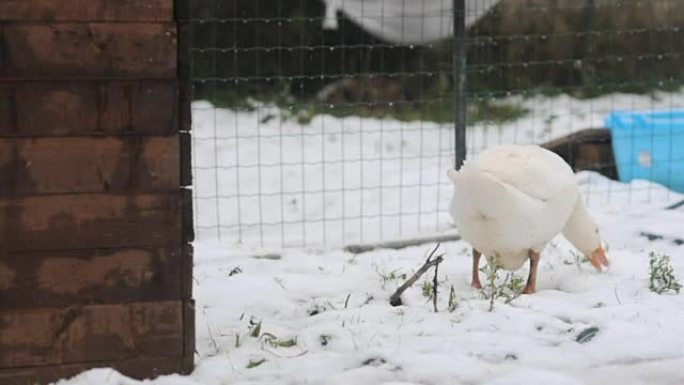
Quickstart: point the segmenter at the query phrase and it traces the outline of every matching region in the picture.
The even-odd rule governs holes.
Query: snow
[[[453,125],[428,122],[402,122],[394,120],[351,117],[342,119],[325,115],[316,116],[309,125],[301,125],[294,119],[279,119],[280,113],[265,105],[251,112],[217,109],[207,102],[195,102],[193,106],[193,143],[195,198],[195,221],[198,241],[219,241],[233,245],[251,247],[336,247],[358,243],[367,243],[451,232],[451,218],[446,210],[452,191],[445,171],[453,165]],[[542,143],[583,129],[602,127],[604,118],[615,109],[649,110],[684,106],[684,92],[640,96],[625,94],[610,95],[595,99],[580,100],[564,95],[553,97],[538,96],[533,98],[509,97],[499,102],[529,110],[523,118],[499,125],[485,122],[470,126],[467,135],[469,156],[475,155],[485,148],[499,143]],[[585,198],[618,201],[632,192],[602,191],[610,185],[600,185],[598,191],[585,190]]]
[[[250,114],[212,109],[206,102],[195,103],[195,193],[201,198],[195,203],[200,239],[195,245],[194,289],[197,335],[196,370],[189,376],[169,375],[146,381],[131,380],[110,369],[95,369],[56,383],[60,385],[87,385],[352,384],[356,385],[479,384],[681,384],[684,380],[684,295],[658,295],[648,290],[648,253],[654,251],[670,255],[676,273],[684,273],[684,247],[676,241],[683,238],[684,208],[665,210],[667,205],[682,200],[684,196],[643,180],[624,185],[587,171],[577,174],[577,181],[607,240],[612,266],[606,273],[596,273],[589,264],[576,265],[570,244],[560,237],[542,252],[537,294],[519,297],[508,305],[497,301],[493,313],[470,285],[470,248],[462,241],[441,244],[445,260],[440,267],[439,313],[432,312],[432,303],[421,295],[422,279],[403,295],[405,306],[391,308],[387,298],[404,279],[391,279],[417,270],[434,243],[392,251],[382,249],[354,256],[338,247],[345,242],[449,231],[451,220],[445,212],[451,193],[444,170],[451,165],[451,127],[424,122],[404,123],[374,119],[318,117],[307,127],[276,119],[256,125],[257,114],[263,121],[265,108]],[[539,142],[590,126],[599,127],[608,109],[630,105],[652,108],[684,105],[684,94],[663,94],[656,98],[615,95],[587,102],[564,97],[518,100],[527,108],[535,108],[527,117],[501,127],[478,124],[469,130],[469,148],[474,151],[499,142]],[[291,189],[332,188],[342,179],[350,191],[307,196],[307,206],[287,209],[283,216],[296,223],[292,226],[277,225],[236,230],[237,201],[224,198],[216,219],[216,200],[210,195],[242,194],[241,220],[248,224],[262,219],[282,221],[279,192]],[[262,170],[262,176],[236,172],[256,163],[317,161],[369,157],[342,170],[341,163],[313,167],[302,174],[300,165],[282,169]],[[382,184],[390,185],[398,170],[404,171],[397,185],[419,182],[433,185],[413,190],[404,187],[402,196],[388,187],[381,205],[376,192],[359,189],[377,179],[382,169]],[[435,209],[435,214],[354,219],[360,203],[388,214],[417,206],[419,210]],[[415,164],[381,161],[378,156],[432,155]],[[594,339],[578,344],[576,336],[591,326],[599,329]],[[459,305],[452,313],[447,310],[448,289],[453,284]],[[261,197],[266,212],[258,212],[258,199],[247,196],[258,191],[274,193],[274,198]],[[282,341],[296,339],[294,347],[278,347],[267,342],[269,333]],[[250,329],[260,321],[262,338],[250,337]],[[213,233],[217,222],[224,225],[220,244]],[[236,139],[235,135],[254,135],[255,130],[262,140]],[[304,243],[306,247],[279,248],[284,238],[293,245]],[[344,211],[344,224],[328,220]],[[225,139],[214,139],[214,122],[219,123],[217,133]],[[293,191],[284,201],[304,195]],[[651,241],[642,232],[662,236]],[[515,274],[526,276],[526,266]],[[287,151],[280,151],[281,139]],[[226,166],[217,172],[215,164]]]

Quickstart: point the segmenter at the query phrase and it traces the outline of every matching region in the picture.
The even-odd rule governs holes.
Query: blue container
[[[615,111],[606,118],[605,125],[611,130],[612,138],[612,144],[620,181],[628,182],[634,179],[645,179],[658,183],[676,191],[684,192],[684,109],[676,110],[641,112],[633,112]]]

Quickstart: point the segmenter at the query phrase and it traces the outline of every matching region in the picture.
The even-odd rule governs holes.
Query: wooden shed
[[[44,383],[94,367],[113,367],[128,375],[139,378],[174,372],[187,372],[192,368],[194,349],[194,305],[192,299],[192,222],[190,184],[190,115],[183,20],[187,20],[184,0],[1,0],[0,5],[0,385]]]

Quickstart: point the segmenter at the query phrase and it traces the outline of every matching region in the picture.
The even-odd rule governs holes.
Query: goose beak
[[[604,267],[608,267],[610,264],[605,251],[601,245],[600,247],[593,251],[589,257],[589,260],[594,267],[600,272],[602,271]]]

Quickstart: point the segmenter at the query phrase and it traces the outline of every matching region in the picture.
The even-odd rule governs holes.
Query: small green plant
[[[250,318],[250,324],[248,328],[249,330],[249,334],[251,337],[258,338],[261,334],[262,321],[258,321],[254,318]]]
[[[254,359],[250,359],[246,367],[248,369],[254,368],[259,366],[265,362],[266,362],[266,359],[264,358],[258,358]]]
[[[448,304],[448,311],[451,312],[455,311],[458,306],[458,302],[456,296],[455,290],[453,285],[451,285],[449,293]]]
[[[503,298],[506,305],[520,296],[524,287],[524,279],[508,272],[502,282],[499,278],[499,273],[501,269],[498,256],[496,257],[488,257],[487,260],[488,263],[479,270],[486,276],[486,283],[481,291],[483,299],[489,300],[489,312],[493,311],[495,302],[498,298]]]
[[[577,269],[581,271],[582,269],[581,265],[584,263],[590,262],[588,256],[582,254],[574,251],[575,250],[570,250],[571,255],[572,254],[575,266],[577,267]]]
[[[297,337],[286,339],[282,339],[271,333],[266,333],[266,332],[261,335],[261,340],[275,348],[288,348],[293,347],[297,345]]]
[[[650,279],[649,289],[657,294],[661,294],[672,291],[679,293],[682,287],[675,276],[673,266],[672,268],[670,257],[666,255],[650,252],[649,257],[649,281]]]
[[[297,337],[287,338],[281,338],[274,334],[269,332],[263,331],[263,321],[257,319],[252,316],[249,321],[248,331],[245,336],[235,332],[235,348],[240,348],[246,338],[249,337],[257,339],[263,343],[267,344],[274,348],[288,348],[297,346]]]
[[[381,277],[382,281],[382,288],[385,289],[388,283],[400,280],[406,280],[408,274],[404,273],[398,273],[399,269],[394,270],[389,272],[383,272],[376,268],[377,274]]]
[[[429,300],[433,300],[432,299],[434,295],[434,285],[431,281],[427,280],[426,279],[423,283],[421,290],[422,290],[422,295]]]

